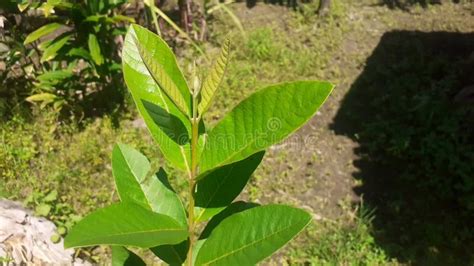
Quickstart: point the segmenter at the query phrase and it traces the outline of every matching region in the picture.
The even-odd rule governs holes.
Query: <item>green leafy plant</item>
[[[22,11],[30,9],[42,14],[46,23],[26,36],[23,43],[25,46],[33,48],[33,53],[29,56],[38,58],[37,68],[34,74],[33,90],[26,100],[33,103],[40,103],[42,107],[50,105],[59,110],[65,107],[77,112],[91,110],[90,105],[97,109],[106,108],[112,98],[119,102],[121,93],[117,93],[120,84],[115,77],[120,73],[120,60],[117,47],[121,45],[125,31],[125,25],[135,20],[121,14],[125,9],[126,0],[106,1],[93,0],[83,1],[51,0],[47,1],[24,1],[17,6]],[[107,101],[100,100],[107,97]]]
[[[243,189],[252,174],[262,160],[266,148],[282,140],[307,122],[323,103],[334,86],[328,82],[304,81],[284,83],[263,88],[240,103],[209,131],[204,124],[203,117],[211,104],[221,82],[228,62],[230,47],[228,40],[224,43],[221,54],[203,82],[194,74],[191,89],[187,84],[171,50],[160,37],[137,25],[132,25],[127,33],[123,50],[123,70],[125,80],[140,113],[166,159],[176,168],[186,171],[189,188],[186,195],[187,211],[179,196],[169,183],[167,174],[162,167],[156,172],[151,172],[151,165],[148,159],[138,151],[124,144],[115,145],[112,156],[112,169],[120,202],[96,211],[86,217],[72,228],[65,240],[65,247],[78,247],[104,244],[113,246],[113,265],[144,262],[122,246],[130,246],[150,249],[156,255],[169,264],[206,265],[247,265],[259,262],[283,246],[301,231],[311,220],[311,215],[303,210],[284,205],[274,204],[263,206],[253,203],[233,202]],[[203,222],[208,222],[202,231],[198,232]]]

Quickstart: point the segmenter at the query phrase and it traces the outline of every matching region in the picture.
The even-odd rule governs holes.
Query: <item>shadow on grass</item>
[[[466,34],[459,33],[394,31],[384,34],[376,48],[366,62],[364,70],[350,88],[331,127],[339,134],[348,136],[360,144],[356,151],[358,159],[354,162],[359,171],[352,175],[362,183],[353,189],[356,193],[363,196],[366,204],[377,209],[374,225],[374,236],[377,242],[390,256],[415,265],[472,265],[474,259],[474,161],[474,33]]]
[[[417,4],[424,8],[426,8],[431,4],[443,4],[441,3],[446,2],[448,1],[438,0],[381,0],[379,4],[384,5],[392,9],[399,9],[403,10],[408,11],[410,7]],[[453,0],[450,2],[458,3],[461,1],[459,0]]]

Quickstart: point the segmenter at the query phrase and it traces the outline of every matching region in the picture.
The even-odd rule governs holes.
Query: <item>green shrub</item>
[[[39,103],[41,107],[51,105],[57,110],[64,110],[69,114],[73,114],[79,117],[93,115],[112,109],[123,100],[123,94],[120,77],[120,59],[117,52],[125,32],[125,25],[134,20],[120,14],[122,7],[127,1],[80,1],[72,2],[60,0],[56,1],[23,1],[18,4],[23,21],[44,24],[27,35],[14,35],[15,28],[22,29],[16,25],[10,25],[9,33],[11,41],[3,43],[9,47],[16,48],[15,57],[8,60],[22,65],[23,73],[18,72],[9,74],[20,79],[27,79],[29,87],[27,101],[34,103]],[[41,14],[45,17],[29,17],[26,12]]]

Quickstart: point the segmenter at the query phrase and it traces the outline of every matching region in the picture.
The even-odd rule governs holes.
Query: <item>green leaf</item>
[[[43,203],[36,206],[35,211],[36,215],[41,216],[47,216],[50,212],[52,207],[51,206],[51,205],[44,203]]]
[[[112,17],[112,20],[117,23],[120,22],[125,22],[134,23],[135,21],[135,19],[134,18],[122,15],[116,15]]]
[[[29,0],[19,0],[16,2],[18,2],[17,6],[20,12],[22,12],[27,9],[30,4],[28,1]]]
[[[90,54],[86,49],[82,48],[73,48],[69,50],[68,53],[69,56],[76,56],[90,61],[94,61],[93,60]]]
[[[53,32],[62,26],[64,25],[57,23],[49,23],[51,24],[47,24],[34,31],[27,36],[24,42],[25,45],[34,41],[44,36]]]
[[[201,172],[204,173],[212,169],[238,161],[279,142],[306,123],[315,113],[329,95],[333,87],[332,83],[313,81],[297,81],[299,82],[286,83],[270,86],[255,93],[243,101],[229,113],[210,131],[201,158]]]
[[[47,2],[43,3],[40,8],[43,12],[43,13],[46,18],[50,16],[53,12],[54,14],[54,8],[62,2],[61,0],[47,0]]]
[[[65,102],[65,100],[56,100],[53,104],[53,106],[55,110],[59,110],[64,106]]]
[[[213,217],[212,218],[207,224],[205,228],[202,232],[199,238],[199,239],[203,240],[207,239],[213,230],[225,219],[234,214],[253,208],[260,206],[259,204],[255,203],[240,201],[236,201],[238,202],[234,202],[227,207],[222,211]]]
[[[168,181],[166,173],[162,168],[155,175],[147,176],[150,169],[150,164],[147,158],[138,151],[124,144],[117,144],[114,148],[112,155],[112,169],[118,193],[122,202],[133,202],[153,211],[159,213],[172,217],[185,227],[186,223],[186,213],[179,197],[172,188]]]
[[[255,154],[241,161],[230,164],[217,169],[206,174],[197,182],[197,189],[194,196],[197,208],[195,213],[197,221],[204,221],[215,215],[227,207],[240,193],[245,186],[252,174],[258,166],[263,158],[265,152],[263,151]]]
[[[73,72],[68,70],[58,70],[54,71],[49,71],[37,76],[37,80],[38,80],[41,82],[49,82],[53,84],[56,84],[61,81],[71,77],[73,76]]]
[[[175,245],[164,245],[156,247],[150,249],[153,253],[165,262],[170,265],[183,265],[186,260],[188,248],[190,243],[186,240],[179,244]]]
[[[195,265],[253,265],[269,256],[283,246],[301,231],[311,220],[311,215],[305,211],[287,206],[281,205],[270,205],[252,208],[232,215],[222,221],[211,233],[200,249],[196,259]]]
[[[190,117],[190,112],[188,107],[181,93],[176,85],[166,72],[164,66],[159,63],[153,59],[152,54],[147,51],[139,42],[138,40],[135,40],[140,56],[148,70],[156,82],[162,90],[184,114]]]
[[[68,42],[71,37],[71,35],[67,35],[56,39],[48,45],[45,49],[41,58],[41,62],[49,61],[53,59],[57,56],[57,52]]]
[[[131,25],[124,42],[122,62],[123,66],[124,78],[136,105],[154,139],[158,143],[163,154],[173,165],[183,170],[189,167],[188,162],[190,162],[189,137],[191,126],[189,119],[181,112],[163,91],[155,81],[145,64],[140,54],[139,49],[148,51],[151,57],[151,59],[162,65],[164,70],[178,88],[184,99],[189,110],[191,105],[191,96],[185,80],[177,64],[175,56],[167,45],[161,38],[149,31],[137,25]]]
[[[98,65],[99,65],[103,64],[104,60],[103,56],[102,56],[99,43],[95,34],[89,34],[88,37],[88,46],[90,53],[91,56],[94,62]]]
[[[112,170],[117,190],[121,201],[124,202],[134,202],[148,209],[152,210],[153,203],[147,197],[144,190],[149,191],[149,185],[143,183],[146,179],[147,175],[151,168],[150,163],[146,157],[138,151],[124,144],[116,144],[112,153]],[[142,188],[142,184],[146,186],[145,190]]]
[[[82,21],[85,22],[99,22],[99,20],[104,18],[104,19],[108,16],[104,15],[90,15],[92,16],[88,16]]]
[[[122,4],[127,3],[127,0],[109,0],[108,2],[109,8],[110,8],[122,5]]]
[[[56,95],[49,93],[40,93],[38,94],[32,95],[26,98],[26,101],[31,102],[47,102],[49,103],[54,101],[57,97]]]
[[[181,224],[181,225],[186,226],[187,224],[187,219],[186,212],[182,203],[178,195],[171,186],[168,180],[167,175],[163,168],[160,168],[158,172],[152,177],[157,180],[157,184],[155,188],[150,190],[148,194],[155,193],[156,202],[160,202],[155,206],[155,211],[169,216],[173,218]]]
[[[205,239],[201,239],[197,241],[194,246],[192,257],[192,265],[196,265],[196,260],[197,256],[199,253],[199,252],[205,241]]]
[[[211,104],[217,90],[223,78],[228,60],[229,53],[230,47],[230,40],[228,39],[224,42],[220,56],[214,64],[210,72],[204,81],[203,86],[201,92],[201,101],[198,107],[198,111],[201,115],[205,113]]]
[[[49,192],[42,200],[45,202],[51,202],[56,201],[58,197],[58,193],[57,190],[53,190]]]
[[[126,247],[118,246],[113,246],[111,247],[112,251],[112,266],[145,266],[146,264],[139,256],[125,248]]]
[[[40,51],[44,51],[54,40],[47,40],[43,42],[42,41],[39,45],[38,43],[38,48]]]
[[[144,248],[148,248],[160,245],[171,244],[177,244],[187,239],[187,229],[171,217],[153,212],[133,203],[118,203],[98,210],[87,216],[74,226],[66,237],[64,245],[66,248],[99,245],[101,244],[134,246]]]

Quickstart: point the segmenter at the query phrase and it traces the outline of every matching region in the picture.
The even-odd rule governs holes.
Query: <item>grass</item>
[[[335,221],[331,220],[321,220],[311,225],[305,234],[307,238],[312,240],[315,244],[311,245],[304,249],[299,248],[305,244],[300,241],[299,245],[290,251],[287,261],[287,265],[383,265],[395,265],[396,261],[390,260],[383,250],[376,243],[372,235],[373,233],[372,222],[375,210],[369,208],[361,204]]]

